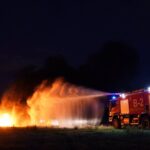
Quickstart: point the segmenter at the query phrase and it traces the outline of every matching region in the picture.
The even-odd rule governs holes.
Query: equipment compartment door
[[[126,100],[122,100],[120,101],[121,109],[121,114],[129,114],[129,104],[128,99],[124,99]]]

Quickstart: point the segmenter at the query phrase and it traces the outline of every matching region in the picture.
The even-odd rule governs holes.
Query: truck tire
[[[113,127],[117,129],[120,129],[121,127],[121,123],[119,119],[118,118],[114,118],[112,124],[113,122]]]
[[[144,129],[146,129],[150,128],[150,121],[148,117],[143,117],[141,120],[141,127]]]

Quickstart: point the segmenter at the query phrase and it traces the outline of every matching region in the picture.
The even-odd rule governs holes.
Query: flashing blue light
[[[116,96],[112,96],[112,100],[115,100],[117,97]]]

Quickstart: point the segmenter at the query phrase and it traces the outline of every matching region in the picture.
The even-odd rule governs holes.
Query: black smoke
[[[20,70],[15,74],[15,78],[13,84],[11,84],[8,91],[13,91],[11,95],[13,99],[14,96],[21,101],[25,102],[28,97],[32,95],[35,89],[43,80],[47,80],[51,83],[57,78],[62,77],[68,82],[78,85],[81,85],[90,88],[111,92],[125,90],[131,90],[131,82],[136,76],[138,72],[139,61],[139,57],[136,49],[131,46],[126,44],[122,42],[108,42],[103,44],[101,48],[95,53],[92,54],[88,57],[86,62],[78,68],[75,68],[69,64],[66,60],[63,55],[49,56],[45,62],[39,66],[31,65],[25,67]]]

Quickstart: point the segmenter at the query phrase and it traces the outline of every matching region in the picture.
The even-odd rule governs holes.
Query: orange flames
[[[0,124],[1,128],[3,126],[24,126],[28,124],[29,122],[29,116],[27,112],[27,110],[28,106],[22,104],[18,101],[15,101],[7,100],[7,95],[4,99],[3,97],[0,108]]]
[[[97,97],[95,91],[87,90],[81,87],[77,87],[68,83],[64,82],[60,79],[55,81],[52,85],[49,85],[47,81],[45,81],[38,87],[30,98],[28,98],[25,104],[21,103],[19,99],[15,100],[10,96],[12,92],[8,92],[3,96],[0,107],[0,126],[28,126],[36,125],[39,126],[51,126],[68,127],[81,125],[86,124],[95,123],[93,124],[99,123],[101,119],[103,114],[103,106],[97,101]],[[102,96],[106,93],[99,93],[98,96]],[[92,112],[89,116],[89,108]]]

